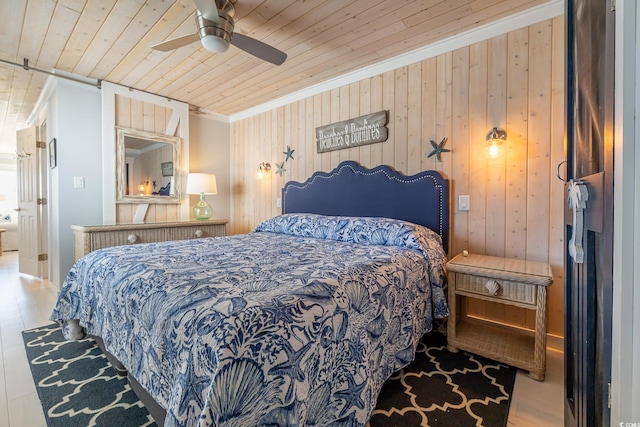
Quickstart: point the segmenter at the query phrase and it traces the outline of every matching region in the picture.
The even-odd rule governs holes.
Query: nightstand
[[[546,360],[547,288],[553,281],[550,265],[546,263],[470,254],[466,256],[459,254],[447,263],[449,306],[450,312],[447,335],[449,349],[454,352],[460,349],[527,370],[532,378],[543,382],[545,376]],[[474,298],[534,310],[536,319],[534,331],[511,327],[466,316],[465,298]]]

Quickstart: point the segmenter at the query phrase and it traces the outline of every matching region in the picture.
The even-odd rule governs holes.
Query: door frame
[[[640,266],[636,261],[640,253],[640,220],[637,215],[640,210],[640,186],[635,183],[640,169],[640,151],[636,142],[640,137],[640,127],[635,118],[636,111],[640,111],[640,86],[638,78],[640,55],[640,9],[634,0],[618,0],[616,5],[615,76],[616,83],[614,145],[614,206],[613,305],[617,308],[613,311],[612,323],[611,426],[617,426],[621,423],[640,422],[640,408],[636,405],[640,398],[640,370],[634,362],[640,359],[640,309]]]
[[[46,148],[43,149],[38,166],[39,174],[39,197],[48,202],[49,199],[49,188],[48,184],[49,180],[49,151],[47,132],[47,124],[46,117],[40,119],[36,127],[36,134],[39,141],[45,142]],[[49,210],[48,203],[40,205],[40,211],[38,215],[40,235],[38,237],[38,243],[41,253],[49,254],[49,219]],[[49,278],[49,260],[41,261],[40,270],[40,278]]]

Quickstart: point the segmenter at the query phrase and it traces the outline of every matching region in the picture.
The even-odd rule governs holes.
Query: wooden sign
[[[387,120],[387,110],[374,113],[316,128],[317,153],[321,153],[375,143],[386,141],[388,137]]]

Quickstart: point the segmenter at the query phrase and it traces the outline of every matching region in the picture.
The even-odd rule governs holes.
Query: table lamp
[[[187,179],[186,192],[189,194],[199,194],[200,198],[196,205],[192,208],[193,215],[196,220],[208,220],[212,214],[211,206],[205,201],[205,194],[217,194],[217,188],[216,179],[214,174],[200,173],[189,173]]]

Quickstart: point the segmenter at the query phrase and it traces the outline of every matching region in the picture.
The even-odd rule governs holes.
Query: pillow
[[[434,259],[446,259],[442,245],[441,237],[429,228],[402,220],[378,217],[360,217],[330,216],[314,214],[283,214],[264,221],[256,227],[255,232],[269,232],[324,239],[328,239],[367,245],[400,246],[415,249],[423,253],[426,257]]]

